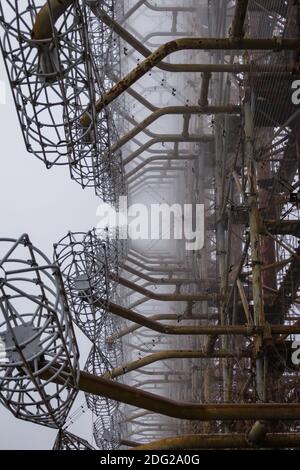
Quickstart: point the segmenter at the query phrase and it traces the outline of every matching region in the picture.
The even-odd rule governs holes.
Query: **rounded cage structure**
[[[110,293],[109,286],[109,278],[107,268],[107,262],[106,245],[102,240],[97,237],[95,229],[87,233],[81,232],[70,232],[57,243],[54,246],[54,260],[60,269],[73,321],[86,335],[93,343],[96,339],[106,319]]]
[[[97,165],[97,173],[96,177],[98,180],[98,184],[95,184],[95,194],[104,201],[116,206],[117,206],[119,197],[126,194],[127,190],[124,173],[124,168],[122,160],[122,155],[120,151],[114,153],[110,153],[109,146],[104,154],[106,156],[102,158],[99,166],[99,154],[98,152],[96,161]]]
[[[109,416],[117,410],[119,403],[116,401],[101,396],[85,393],[86,402],[88,407],[96,416],[103,417],[103,419],[107,416]],[[113,367],[104,355],[95,344],[91,350],[87,359],[84,369],[84,371],[97,376],[101,376],[109,372]]]
[[[119,190],[123,190],[123,172],[120,155],[113,156],[109,155],[112,127],[108,110],[103,110],[98,116],[95,107],[96,98],[101,94],[102,86],[96,64],[92,58],[89,41],[86,2],[82,0],[69,1],[47,0],[4,0],[0,6],[0,37],[1,47],[19,119],[27,150],[44,162],[48,169],[56,165],[68,165],[71,177],[83,187],[92,186],[100,197],[114,204]],[[88,124],[82,124],[84,114],[88,119]]]
[[[95,442],[98,448],[102,450],[115,450],[119,449],[122,444],[122,438],[124,434],[125,423],[123,415],[119,410],[115,410],[117,411],[109,416],[100,416],[94,421],[93,426],[93,434]]]
[[[116,223],[116,226],[111,228],[107,227],[104,228],[98,227],[94,229],[97,236],[100,239],[106,244],[107,261],[109,266],[109,271],[111,274],[111,288],[114,290],[116,286],[117,278],[119,272],[119,268],[122,263],[124,263],[127,253],[127,242],[126,238],[127,234],[123,232],[127,230],[127,226],[120,225],[120,228]],[[115,216],[116,213],[116,208],[111,208]]]
[[[121,70],[120,37],[108,26],[104,22],[100,20],[102,11],[113,19],[118,20],[122,16],[121,12],[122,8],[121,3],[114,0],[107,0],[96,3],[93,7],[87,11],[88,33],[92,56],[100,77],[101,85],[98,92],[101,97],[105,90],[109,90],[114,86],[116,78],[120,78]],[[109,163],[106,171],[107,179],[107,184],[106,188],[99,185],[96,188],[96,194],[105,201],[117,205],[119,196],[127,194],[127,189],[121,150],[111,154],[109,148],[119,140],[119,132],[122,130],[123,124],[119,111],[121,97],[116,102],[105,108],[107,115],[107,132],[110,142],[105,152]],[[100,13],[95,15],[95,11],[100,7]]]
[[[65,430],[59,430],[52,450],[95,450],[95,448],[86,440],[69,432]]]
[[[121,338],[114,339],[110,339],[114,334],[119,332],[120,328],[120,323],[118,318],[116,318],[110,314],[108,314],[100,332],[97,338],[96,344],[98,348],[106,358],[109,362],[112,368],[114,368],[121,364],[122,364],[124,358],[123,353],[123,346]]]
[[[87,85],[86,43],[84,45],[84,13],[80,2],[76,0],[69,2],[69,6],[60,16],[56,10],[56,0],[35,0],[12,1],[4,0],[0,6],[2,32],[1,37],[1,47],[14,97],[17,110],[27,149],[43,161],[49,169],[54,165],[68,164],[73,165],[78,157],[75,152],[76,142],[66,140],[66,130],[72,128],[73,122],[79,120],[82,112],[90,101],[91,91]],[[46,22],[41,13],[48,7]]]
[[[0,367],[0,401],[18,418],[54,428],[62,426],[77,394],[76,388],[79,380],[79,354],[68,307],[59,271],[42,252],[33,246],[26,234],[17,239],[0,238],[0,340],[1,344]]]
[[[113,29],[103,22],[99,20],[99,18],[103,12],[115,21],[121,20],[123,15],[123,3],[115,0],[103,0],[100,2],[90,2],[92,8],[88,10],[87,14],[88,22],[88,32],[92,51],[94,59],[102,79],[103,84],[108,87],[111,87],[113,83],[112,74],[119,76],[121,71],[120,44],[120,37],[113,30]]]

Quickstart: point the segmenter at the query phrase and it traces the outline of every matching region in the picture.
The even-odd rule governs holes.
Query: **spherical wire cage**
[[[112,368],[116,367],[122,364],[124,358],[123,351],[123,347],[122,340],[117,336],[120,331],[120,327],[121,323],[118,318],[117,318],[111,314],[108,314],[100,332],[97,338],[96,344],[98,348],[106,358],[109,362]]]
[[[54,246],[54,259],[59,267],[62,277],[71,312],[72,318],[75,323],[86,335],[93,343],[98,335],[106,318],[110,292],[109,291],[109,278],[107,268],[107,261],[106,246],[104,242],[96,236],[95,230],[87,233],[81,232],[70,232],[57,243]]]
[[[61,13],[59,3],[52,0],[43,1],[23,0],[3,0],[0,5],[1,47],[27,150],[44,162],[47,168],[57,165],[69,165],[71,177],[83,187],[92,186],[101,198],[112,203],[116,202],[119,192],[123,190],[123,170],[120,154],[109,155],[112,122],[107,110],[103,109],[97,116],[95,105],[97,97],[103,94],[103,87],[95,62],[92,58],[89,42],[86,1],[75,0]],[[82,118],[86,118],[85,125]]]
[[[113,367],[104,355],[95,344],[91,350],[85,365],[84,370],[92,375],[101,376],[108,374]],[[96,416],[100,416],[104,417],[109,416],[116,411],[119,405],[119,402],[112,400],[108,398],[87,393],[85,394],[86,402],[88,407]]]
[[[110,282],[110,291],[114,292],[117,286],[117,281],[119,273],[119,269],[123,262],[124,262],[126,246],[126,240],[121,239],[120,235],[120,231],[118,227],[107,228],[98,227],[95,229],[93,229],[96,236],[105,244],[106,248],[106,257],[108,266],[108,270]]]
[[[105,91],[111,89],[121,74],[120,43],[120,37],[108,26],[101,19],[101,14],[94,14],[99,6],[102,11],[113,19],[117,19],[120,14],[120,3],[113,0],[107,1],[98,2],[95,7],[87,10],[88,37],[92,56],[99,79],[97,83],[97,92],[101,97]],[[119,195],[125,195],[127,191],[122,160],[122,154],[120,150],[112,153],[109,148],[119,140],[119,131],[123,126],[123,122],[120,118],[119,107],[119,99],[116,104],[114,101],[109,107],[104,108],[107,119],[107,132],[109,143],[104,151],[109,163],[107,170],[107,184],[106,191],[99,186],[100,192],[96,186],[96,194],[106,202],[110,202],[117,206]]]
[[[0,238],[0,339],[1,343],[0,360],[0,401],[18,418],[51,427],[62,427],[76,396],[79,376],[79,353],[59,271],[42,252],[33,246],[26,234],[17,239]]]
[[[31,0],[13,1],[4,0],[0,6],[2,32],[1,37],[1,45],[24,137],[28,151],[35,154],[39,158],[50,168],[54,165],[62,165],[76,162],[76,156],[74,150],[75,142],[67,142],[65,135],[65,130],[72,127],[72,119],[79,120],[82,112],[90,101],[89,92],[86,81],[85,45],[82,40],[84,27],[82,10],[79,1],[75,0],[65,13],[61,15],[57,22],[49,9],[49,21],[55,25],[48,39],[35,39],[43,36],[43,32],[35,29],[38,16],[45,4],[45,0],[35,1]]]
[[[122,444],[122,439],[126,432],[126,425],[123,413],[119,409],[109,416],[101,416],[96,419],[93,424],[93,436],[96,444],[99,449],[104,450],[115,450],[119,449]]]

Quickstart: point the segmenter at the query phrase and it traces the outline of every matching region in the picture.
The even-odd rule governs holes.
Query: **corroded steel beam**
[[[298,220],[265,220],[264,223],[267,229],[271,234],[292,235],[300,238],[300,221]]]

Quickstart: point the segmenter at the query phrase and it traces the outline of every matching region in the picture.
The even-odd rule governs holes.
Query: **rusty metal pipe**
[[[204,106],[206,107],[198,106],[172,106],[160,108],[157,109],[150,115],[121,138],[112,146],[110,150],[110,154],[115,152],[158,119],[163,116],[170,115],[204,115],[227,114],[238,114],[242,111],[239,105],[229,105],[227,106]]]
[[[186,160],[194,160],[200,157],[200,155],[183,155],[179,156],[175,155],[162,155],[158,156],[150,157],[138,165],[131,171],[126,174],[127,178],[129,178],[135,174],[141,169],[148,164],[154,161],[180,161],[184,162]]]
[[[31,35],[33,40],[42,40],[51,39],[53,35],[53,28],[56,22],[66,11],[71,5],[75,3],[74,0],[48,0],[38,13],[36,17],[35,23],[33,27]]]
[[[175,314],[171,314],[165,313],[167,314],[158,314],[147,317],[152,320],[168,320],[170,321],[175,320],[180,321],[203,320],[218,320],[220,314],[195,314],[191,317],[182,317],[182,315]],[[112,342],[115,340],[125,336],[141,328],[143,326],[134,324],[115,333],[106,339],[108,342]]]
[[[256,421],[250,430],[247,436],[248,441],[253,444],[257,445],[263,443],[267,434],[267,427],[265,423],[260,421]]]
[[[208,73],[217,72],[217,73],[224,72],[233,73],[237,74],[243,72],[250,72],[250,71],[271,73],[282,72],[292,72],[294,67],[287,65],[283,65],[253,64],[249,65],[236,63],[232,64],[176,64],[164,62],[163,61],[156,65],[159,68],[165,71],[178,73],[179,72],[187,72],[191,73],[202,72],[210,72]],[[144,43],[139,40],[108,15],[107,15],[105,11],[95,5],[97,2],[90,0],[89,3],[94,14],[109,27],[115,32],[125,41],[129,44],[138,52],[143,56],[147,57],[151,55],[152,51],[145,46]]]
[[[172,273],[177,272],[182,272],[182,273],[191,271],[188,268],[182,267],[182,263],[176,261],[172,262],[155,263],[159,265],[157,266],[149,266],[147,262],[142,262],[136,259],[135,257],[128,255],[126,259],[127,259],[127,261],[147,271],[157,272],[157,271],[169,273],[172,272]]]
[[[165,325],[133,311],[117,304],[110,303],[108,308],[110,312],[120,317],[150,329],[164,334],[187,335],[239,335],[250,336],[261,335],[265,332],[262,326],[250,325],[212,325],[190,326]],[[300,325],[270,325],[270,332],[275,335],[280,334],[300,334]],[[101,307],[104,302],[100,302]]]
[[[249,0],[236,0],[234,15],[231,28],[231,36],[237,38],[242,38],[244,35],[244,26]]]
[[[108,378],[114,378],[119,377],[128,373],[139,369],[151,364],[161,361],[171,359],[180,359],[197,358],[201,359],[218,358],[246,358],[252,357],[251,351],[230,351],[220,350],[211,352],[188,350],[167,350],[169,351],[157,352],[149,355],[134,361],[123,364],[119,367],[114,368],[108,372],[101,377]]]
[[[158,143],[162,143],[162,142],[166,143],[189,142],[204,142],[202,143],[211,142],[214,140],[213,136],[208,134],[206,135],[191,135],[188,137],[184,137],[181,135],[176,134],[172,135],[168,134],[163,134],[159,136],[151,139],[144,144],[140,146],[140,148],[135,151],[123,160],[124,165],[128,164],[142,153],[147,150],[150,152],[149,148]]]
[[[219,294],[213,293],[203,294],[205,293],[183,294],[172,294],[174,293],[168,294],[166,293],[162,294],[158,294],[142,287],[137,284],[130,281],[122,277],[118,276],[115,279],[118,283],[130,289],[143,295],[144,296],[154,300],[167,301],[211,301],[216,302],[220,300],[221,298]],[[110,277],[113,278],[113,276]]]
[[[241,434],[196,434],[194,435],[188,435],[177,437],[172,437],[154,441],[147,444],[136,446],[134,450],[162,450],[207,449],[251,449],[256,448],[248,441],[246,437]],[[260,448],[293,448],[300,447],[300,436],[296,433],[284,433],[280,434],[268,434],[261,443]]]
[[[208,98],[209,86],[212,75],[211,72],[206,72],[202,73],[202,81],[200,93],[200,98],[198,102],[198,103],[200,107],[206,109],[204,108],[208,106]]]
[[[99,99],[95,105],[96,112],[100,113],[102,109],[116,99],[125,91],[135,83],[162,60],[169,55],[175,52],[185,50],[273,50],[279,52],[283,50],[299,50],[299,39],[293,38],[279,38],[265,39],[267,38],[257,39],[215,38],[202,38],[196,37],[194,38],[180,38],[169,42],[161,46],[130,72]],[[91,121],[89,107],[80,120],[82,127],[88,127]]]
[[[194,284],[198,284],[201,282],[199,279],[187,278],[158,278],[152,277],[137,270],[127,265],[121,265],[121,268],[132,274],[150,282],[152,284],[163,285]]]
[[[129,447],[138,447],[139,445],[139,443],[128,439],[121,439],[120,442],[121,445]]]
[[[283,420],[300,420],[300,404],[273,403],[269,404],[254,403],[248,404],[238,404],[234,403],[226,404],[193,404],[186,402],[179,402],[117,382],[113,380],[95,376],[86,372],[81,371],[78,385],[78,389],[84,392],[106,397],[123,403],[172,417],[181,419],[210,421],[213,420],[268,420],[272,421]],[[59,380],[58,376],[55,380]]]

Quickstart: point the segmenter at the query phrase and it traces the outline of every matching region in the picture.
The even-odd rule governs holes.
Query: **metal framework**
[[[7,254],[0,263],[1,338],[5,344],[9,365],[0,365],[0,400],[17,416],[60,429],[54,448],[88,448],[89,444],[62,428],[78,389],[86,394],[86,407],[97,417],[93,422],[93,435],[98,448],[112,450],[125,445],[139,449],[299,448],[299,366],[292,361],[294,339],[300,334],[299,295],[300,284],[299,159],[300,110],[292,103],[293,82],[299,79],[300,0],[250,0],[172,2],[73,0],[25,1],[21,11],[20,2],[8,0],[0,5],[1,44],[27,148],[50,167],[56,164],[69,164],[71,176],[84,186],[93,186],[101,199],[118,207],[118,195],[128,194],[130,202],[205,205],[205,242],[202,250],[186,250],[185,240],[124,241],[109,228],[85,233],[70,233],[56,244],[53,265],[23,236],[18,241],[4,240]],[[87,335],[92,347],[83,371],[78,370],[78,352],[70,318]],[[29,250],[30,264],[24,257],[12,259],[22,267],[12,268],[11,258],[18,249]],[[56,390],[49,399],[48,385]]]

